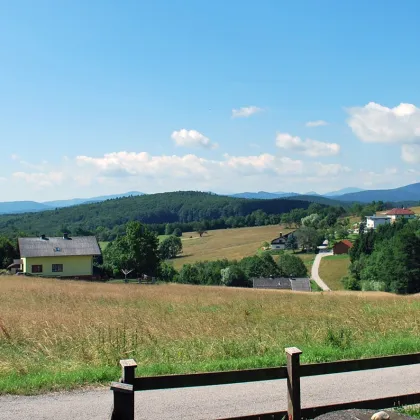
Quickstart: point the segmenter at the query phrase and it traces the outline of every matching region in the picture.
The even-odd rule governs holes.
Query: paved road
[[[314,262],[312,266],[311,275],[311,277],[318,285],[323,291],[330,291],[330,289],[319,276],[319,268],[321,260],[323,257],[333,255],[332,251],[327,253],[318,253],[315,258]]]
[[[286,409],[286,380],[195,388],[140,392],[136,392],[136,420],[144,419],[169,419],[174,420],[213,419],[277,411]],[[394,395],[420,392],[420,365],[402,367],[302,378],[302,403],[304,407],[385,397]],[[0,419],[39,420],[105,420],[110,418],[112,403],[112,393],[107,389],[92,390],[27,397],[7,396],[0,397]]]

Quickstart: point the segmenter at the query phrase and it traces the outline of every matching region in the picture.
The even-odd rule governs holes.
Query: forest
[[[74,235],[95,234],[99,240],[111,240],[124,231],[124,227],[127,222],[134,220],[157,227],[153,230],[158,231],[160,225],[171,223],[189,224],[205,220],[225,220],[231,217],[245,217],[258,210],[268,215],[286,213],[294,209],[307,209],[311,203],[303,200],[276,199],[270,200],[257,200],[241,199],[201,192],[186,191],[188,192],[174,192],[140,196],[119,198],[98,203],[87,204],[48,211],[15,215],[0,215],[0,234],[11,238],[24,235],[34,235],[45,234],[50,236],[59,235],[65,230]]]
[[[351,264],[349,270],[349,275],[343,279],[344,285],[350,290],[375,290],[403,294],[420,293],[420,221],[400,219],[396,223],[380,226],[375,230],[370,230],[358,237],[350,251]]]

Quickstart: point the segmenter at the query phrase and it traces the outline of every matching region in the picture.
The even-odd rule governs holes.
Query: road
[[[323,291],[330,291],[330,289],[324,282],[319,275],[319,268],[321,260],[323,257],[333,255],[332,251],[327,253],[318,253],[315,258],[314,262],[312,266],[311,275],[311,277],[318,285]]]
[[[155,419],[187,420],[200,419],[213,419],[286,410],[286,380],[217,386],[141,392],[136,392],[136,420]],[[317,406],[341,402],[346,402],[420,392],[420,365],[400,367],[302,378],[301,386],[303,407]],[[24,397],[20,396],[0,396],[0,419],[39,420],[101,420],[110,419],[112,403],[112,392],[107,389],[89,390]]]

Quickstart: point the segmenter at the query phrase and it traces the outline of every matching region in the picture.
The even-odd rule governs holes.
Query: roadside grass
[[[341,255],[336,255],[323,257],[321,261],[319,270],[319,274],[321,278],[328,286],[332,290],[344,290],[344,286],[341,282],[341,278],[345,276],[348,272],[348,269],[350,262],[349,256],[346,254]]]
[[[411,406],[406,406],[400,407],[396,409],[395,410],[400,413],[410,416],[417,419],[420,419],[420,405],[415,405]]]
[[[319,286],[315,281],[311,279],[310,281],[311,291],[314,292],[321,292],[322,290]]]
[[[114,284],[3,276],[0,280],[0,393],[27,394],[108,383],[120,376],[119,359],[134,358],[138,363],[138,375],[149,375],[263,367],[285,364],[284,348],[294,346],[301,347],[303,363],[416,352],[420,346],[419,322],[420,296],[400,296],[371,292],[295,293],[287,291],[274,291],[170,284],[158,285]]]
[[[284,226],[274,225],[269,226],[263,226],[228,229],[210,230],[201,237],[195,232],[184,232],[182,236],[183,251],[182,255],[172,260],[175,269],[180,269],[185,263],[193,263],[197,261],[224,259],[234,260],[238,260],[248,256],[255,255],[257,251],[261,246],[264,241],[270,241],[278,236],[281,231],[284,235],[293,229],[286,229]]]

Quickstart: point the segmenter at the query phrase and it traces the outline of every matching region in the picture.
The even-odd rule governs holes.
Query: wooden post
[[[301,403],[300,380],[300,354],[302,354],[302,351],[295,347],[291,347],[285,349],[287,357],[287,372],[288,376],[287,378],[288,400],[288,420],[301,420]]]
[[[120,360],[120,364],[122,368],[122,378],[121,382],[130,384],[134,384],[135,372],[137,365],[134,359],[126,359],[124,360]]]
[[[136,362],[132,359],[120,360],[120,364],[122,367],[122,377],[120,383],[113,383],[111,387],[114,395],[114,405],[111,420],[134,420],[135,403],[134,394],[135,396],[134,390],[135,370],[137,366]]]

